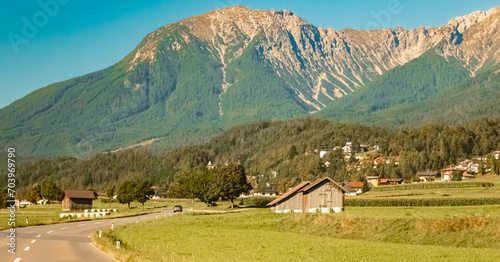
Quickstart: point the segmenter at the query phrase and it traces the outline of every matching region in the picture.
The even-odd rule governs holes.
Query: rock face
[[[489,58],[495,63],[499,61],[499,28],[500,8],[495,8],[488,11],[478,11],[468,15],[451,19],[448,24],[440,27],[407,30],[400,27],[394,29],[360,30],[347,29],[336,31],[332,29],[316,27],[289,11],[270,11],[252,10],[242,6],[236,6],[213,11],[206,14],[186,19],[176,23],[188,29],[183,36],[183,41],[189,42],[193,37],[206,42],[222,64],[221,68],[224,80],[222,86],[223,94],[232,85],[226,81],[226,67],[243,53],[254,40],[258,44],[251,46],[259,51],[278,76],[286,80],[286,84],[292,89],[296,96],[309,106],[311,113],[323,109],[328,101],[347,95],[374,78],[395,67],[403,65],[432,49],[445,58],[451,56],[457,58],[473,77]],[[142,61],[155,59],[152,50],[162,40],[157,37],[148,37],[146,44],[137,51]],[[178,47],[180,43],[174,43],[172,49]],[[157,31],[168,30],[169,25]],[[154,31],[153,35],[161,35]]]
[[[263,119],[284,119],[313,114],[331,107],[332,103],[347,100],[377,79],[398,74],[388,73],[430,53],[467,71],[468,78],[474,78],[479,72],[488,71],[498,75],[500,8],[477,12],[450,20],[449,24],[439,27],[408,30],[402,28],[366,30],[318,28],[289,11],[251,10],[241,5],[217,10],[164,26],[147,35],[135,50],[118,63],[106,69],[45,87],[0,110],[1,142],[5,145],[17,145],[28,156],[55,154],[83,155],[123,147],[151,139],[162,138],[155,143],[171,146],[203,139],[233,125]],[[436,79],[430,79],[421,86],[421,94],[435,94],[426,91]],[[388,96],[384,90],[379,90],[380,96]],[[421,68],[426,66],[412,64],[412,68]],[[433,58],[420,63],[433,63]],[[441,60],[439,68],[446,68]],[[390,107],[391,103],[385,103],[383,107]]]

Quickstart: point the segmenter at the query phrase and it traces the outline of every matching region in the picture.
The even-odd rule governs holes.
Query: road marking
[[[97,222],[94,224],[101,224],[103,222]]]
[[[76,226],[79,226],[77,227],[83,226],[86,224],[81,224]]]
[[[112,259],[118,262],[120,262],[120,261],[116,259],[107,253],[103,251],[91,243],[89,243],[89,244],[99,251],[103,253]]]
[[[24,251],[28,251],[30,248],[28,245],[24,250]]]
[[[60,228],[63,230],[68,229],[68,227],[63,227],[65,228]]]
[[[54,232],[52,231],[48,231],[47,234]]]
[[[36,238],[42,237],[41,236],[41,235],[37,235]]]
[[[92,236],[90,235],[87,237],[90,238]]]
[[[17,262],[21,261],[21,258],[17,258],[12,262]]]
[[[36,241],[37,240],[32,240],[31,243],[35,243]]]

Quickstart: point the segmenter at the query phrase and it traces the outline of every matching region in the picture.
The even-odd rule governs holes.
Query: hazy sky
[[[52,83],[89,73],[109,66],[119,61],[135,48],[145,35],[162,26],[190,16],[201,14],[217,8],[236,5],[244,5],[253,9],[290,10],[316,26],[337,29],[350,28],[363,29],[376,27],[380,28],[401,26],[408,29],[424,26],[437,26],[445,24],[450,18],[467,14],[479,10],[486,10],[500,5],[500,0],[456,0],[452,1],[406,0],[311,0],[305,1],[283,0],[278,1],[262,0],[191,0],[173,1],[149,0],[135,1],[129,0],[113,1],[39,0],[25,0],[21,1],[2,1],[0,9],[0,109],[37,89]]]

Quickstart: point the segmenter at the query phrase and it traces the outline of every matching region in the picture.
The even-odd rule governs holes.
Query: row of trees
[[[219,199],[224,200],[230,200],[232,209],[234,206],[234,200],[242,194],[248,194],[253,187],[248,183],[244,167],[240,165],[228,165],[221,168],[215,169],[199,169],[181,172],[177,175],[175,180],[169,188],[170,196],[178,198],[190,198],[194,200],[196,198],[210,206],[214,206]]]
[[[136,149],[113,153],[102,153],[87,159],[78,159],[71,157],[25,161],[18,166],[18,176],[23,178],[18,181],[17,190],[23,198],[34,184],[44,180],[56,181],[61,188],[92,188],[98,191],[105,191],[110,184],[120,185],[125,181],[137,181],[148,180],[158,187],[167,188],[185,170],[199,170],[205,167],[209,160],[219,166],[227,161],[235,162],[239,159],[249,175],[256,176],[260,186],[265,187],[267,183],[275,185],[276,189],[284,190],[302,180],[313,180],[318,177],[329,176],[338,181],[360,177],[368,173],[375,172],[383,177],[414,177],[418,171],[437,170],[474,156],[486,156],[493,151],[500,149],[500,120],[482,120],[462,126],[450,126],[433,124],[417,127],[393,129],[335,122],[322,119],[307,118],[284,121],[264,121],[235,127],[201,145],[180,147],[156,154],[145,149]],[[399,166],[389,166],[373,168],[350,168],[352,159],[344,159],[339,149],[321,158],[312,152],[316,149],[329,149],[344,145],[348,140],[354,144],[378,145],[383,155],[400,157]],[[0,168],[0,187],[5,186],[7,173]],[[500,172],[500,164],[490,162],[492,173]],[[332,164],[328,168],[323,165],[327,160]],[[483,170],[489,170],[490,166],[485,165]]]
[[[44,199],[50,201],[48,202],[55,201],[61,201],[63,196],[61,188],[55,183],[52,181],[45,181],[42,185],[35,183],[28,192],[26,196],[26,200],[32,203],[37,203],[39,200]]]
[[[130,209],[130,203],[135,200],[142,204],[144,209],[144,203],[148,200],[153,196],[155,192],[152,188],[152,184],[149,180],[144,180],[137,183],[131,180],[129,180],[122,183],[118,189],[117,194],[117,199],[120,204],[127,204]],[[108,197],[112,197],[114,194],[114,186],[109,186],[106,193]]]

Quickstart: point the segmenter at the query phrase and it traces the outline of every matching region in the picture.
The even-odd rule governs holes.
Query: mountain
[[[351,121],[369,121],[375,124],[401,125],[460,119],[466,122],[479,117],[500,117],[500,107],[494,102],[499,93],[499,35],[500,8],[477,12],[450,20],[448,24],[435,28],[358,30],[349,29],[337,30],[316,27],[289,11],[251,10],[241,5],[217,10],[164,26],[147,35],[135,49],[121,61],[109,68],[44,87],[0,110],[0,141],[7,146],[14,145],[26,156],[68,155],[81,156],[125,147],[151,139],[157,139],[153,145],[157,148],[171,147],[179,144],[200,142],[234,125],[262,119],[284,119],[312,115]],[[435,110],[448,113],[443,115],[435,114]],[[451,98],[448,103],[442,103],[443,99]]]

